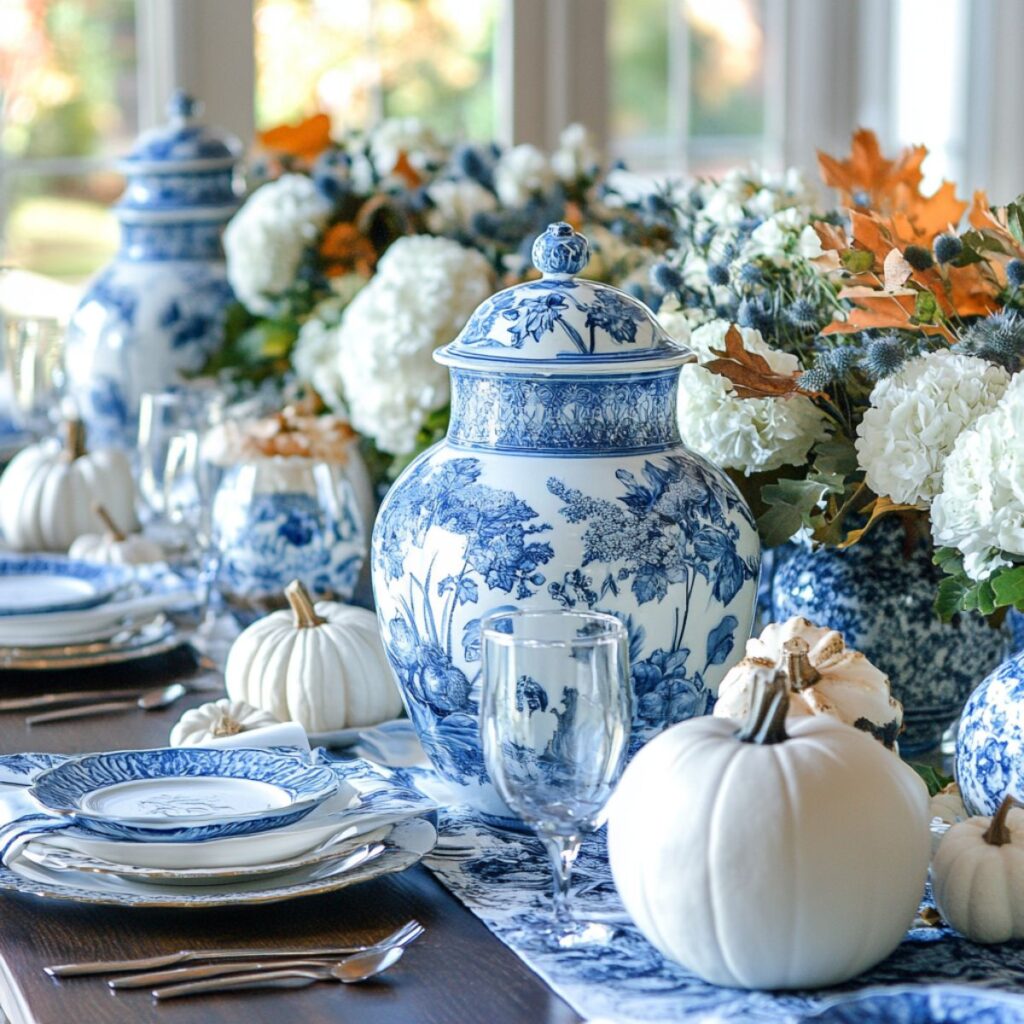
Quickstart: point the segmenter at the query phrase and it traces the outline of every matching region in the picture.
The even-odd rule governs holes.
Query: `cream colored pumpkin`
[[[867,735],[827,715],[789,718],[785,674],[761,669],[753,714],[741,729],[728,719],[703,716],[672,726],[641,749],[626,770],[609,808],[608,845],[613,878],[626,908],[643,934],[665,955],[712,984],[754,989],[816,988],[840,983],[873,966],[896,947],[913,920],[925,885],[930,849],[927,788],[914,771]]]
[[[728,672],[720,685],[714,715],[742,721],[751,709],[753,680],[759,668],[778,667],[790,674],[790,716],[829,715],[869,733],[892,749],[903,723],[902,705],[891,696],[890,680],[861,653],[846,646],[842,635],[834,630],[817,626],[805,619],[794,616],[786,622],[769,624],[758,637],[747,641],[746,656]]]
[[[261,708],[282,721],[296,721],[311,733],[372,725],[398,716],[403,706],[381,642],[376,616],[367,610],[332,602],[320,602],[315,607],[300,581],[293,581],[285,590],[292,610],[274,612],[249,626],[236,640],[226,661],[225,676],[229,696]]]
[[[115,450],[85,451],[83,429],[80,423],[72,422],[67,427],[67,439],[64,446],[54,439],[48,439],[24,449],[15,456],[0,478],[0,526],[7,544],[18,550],[66,551],[78,536],[101,530],[104,525],[93,510],[93,502],[102,501],[115,519],[129,528],[135,526],[134,487],[129,461],[125,453]]]
[[[1012,797],[1006,797],[993,817],[970,817],[951,827],[942,839],[932,866],[933,892],[941,916],[959,932],[973,941],[989,944],[1024,938],[1024,812]]]
[[[197,708],[186,711],[173,728],[170,735],[170,745],[175,747],[184,746],[200,746],[210,741],[268,726],[279,724],[278,720],[268,713],[241,701],[222,699],[206,703]]]
[[[148,564],[161,561],[165,558],[165,551],[158,543],[137,533],[129,534],[124,533],[103,505],[95,502],[94,511],[106,527],[105,533],[89,533],[76,538],[69,550],[69,556],[80,560],[105,564]]]

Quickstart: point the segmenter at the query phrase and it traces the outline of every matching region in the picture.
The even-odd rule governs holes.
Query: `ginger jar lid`
[[[656,370],[694,361],[691,351],[675,342],[659,325],[652,311],[643,303],[616,287],[576,276],[586,267],[589,256],[588,240],[565,222],[553,223],[535,240],[532,250],[533,263],[543,276],[495,293],[475,311],[455,340],[435,353],[436,361],[453,367],[548,373],[602,373]]]

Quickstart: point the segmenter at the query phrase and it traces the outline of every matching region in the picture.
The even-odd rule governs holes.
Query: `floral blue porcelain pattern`
[[[955,767],[957,780],[967,809],[971,814],[992,815],[1007,793],[1024,800],[1024,650],[1007,659],[974,690],[963,710],[958,729]]]
[[[973,688],[1006,654],[1007,636],[976,615],[961,615],[955,623],[943,624],[933,610],[936,574],[927,545],[919,544],[905,556],[903,529],[897,521],[887,520],[875,527],[866,538],[848,550],[793,548],[776,565],[772,589],[773,616],[779,621],[798,615],[842,632],[848,644],[859,650],[890,677],[893,694],[904,705],[905,732],[898,739],[903,753],[921,752],[937,745],[945,728],[955,719]]]

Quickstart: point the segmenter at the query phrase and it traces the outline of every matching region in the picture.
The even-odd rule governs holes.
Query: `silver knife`
[[[136,687],[135,688],[80,691],[73,691],[65,693],[53,693],[17,698],[0,699],[0,713],[18,711],[40,709],[66,704],[70,705],[97,700],[124,698],[137,698],[147,691]]]

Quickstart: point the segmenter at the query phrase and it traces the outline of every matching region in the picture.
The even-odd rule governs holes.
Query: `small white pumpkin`
[[[228,695],[264,709],[281,721],[298,721],[309,733],[372,725],[398,716],[403,706],[381,642],[376,616],[367,610],[332,602],[319,602],[315,607],[301,582],[295,580],[284,590],[292,610],[274,612],[249,626],[234,642],[226,662],[225,675]]]
[[[16,550],[66,551],[78,536],[103,529],[103,524],[92,509],[94,501],[102,501],[116,521],[131,529],[135,525],[134,488],[129,460],[122,451],[100,450],[90,453],[85,450],[84,429],[80,421],[70,421],[66,428],[67,437],[64,446],[54,439],[47,439],[24,449],[14,457],[0,478],[0,527],[8,544]]]
[[[69,557],[81,560],[106,564],[148,564],[161,561],[165,558],[165,551],[158,543],[137,533],[127,534],[121,529],[104,506],[98,502],[93,505],[94,512],[107,529],[104,533],[89,533],[76,538],[69,550]]]
[[[869,736],[827,715],[786,719],[789,706],[784,674],[761,668],[753,713],[741,729],[728,719],[705,716],[683,721],[653,739],[634,757],[612,799],[608,829],[609,856],[614,879],[625,906],[640,930],[663,954],[712,984],[752,989],[816,988],[840,983],[871,967],[894,950],[913,921],[923,892],[930,852],[928,790],[916,773]]]
[[[720,686],[714,715],[741,721],[750,713],[753,683],[757,670],[765,667],[781,669],[789,674],[790,716],[829,715],[869,733],[889,748],[893,748],[903,723],[902,705],[892,697],[889,678],[861,653],[846,646],[843,636],[837,631],[817,626],[800,617],[794,617],[783,623],[772,623],[765,628],[759,638],[748,639],[745,657],[727,673]]]
[[[206,703],[197,708],[185,711],[170,733],[170,745],[174,747],[187,746],[200,746],[212,740],[230,736],[280,723],[273,716],[244,702],[227,699],[222,699]]]
[[[939,912],[952,927],[971,940],[987,944],[1024,938],[1024,812],[1012,796],[1006,796],[993,817],[971,817],[951,827],[942,839],[932,866],[933,892]]]

